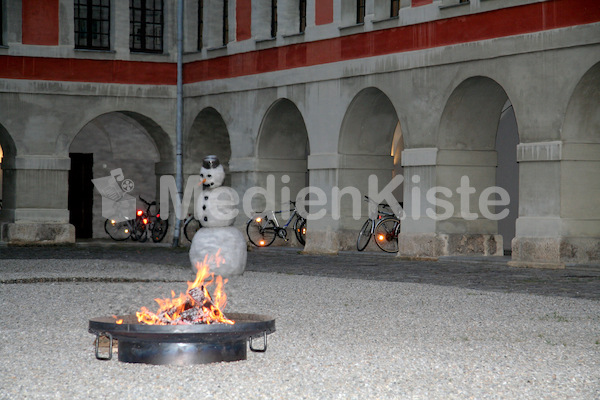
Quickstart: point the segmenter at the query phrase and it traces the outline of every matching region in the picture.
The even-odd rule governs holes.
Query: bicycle
[[[184,229],[183,227],[184,234],[188,241],[192,242],[193,237],[197,231],[201,228],[202,228],[202,224],[195,218],[193,214],[189,214],[187,218],[185,219],[184,224]]]
[[[146,232],[150,231],[153,242],[157,243],[162,241],[166,235],[168,228],[168,220],[162,219],[160,218],[160,214],[157,210],[156,214],[152,214],[152,207],[157,205],[156,201],[149,202],[139,196],[140,200],[146,204],[147,206],[146,212],[141,215],[143,224],[146,228]],[[138,214],[139,216],[139,209]]]
[[[365,222],[359,232],[357,240],[357,250],[362,251],[366,248],[372,236],[375,235],[375,242],[380,249],[386,252],[393,253],[398,251],[398,244],[397,240],[400,229],[400,221],[391,210],[391,208],[388,204],[382,203],[378,204],[367,196],[364,196],[366,201],[371,203],[377,206],[377,214],[375,218],[370,213],[369,217]],[[382,209],[390,209],[390,211],[386,211]]]
[[[289,210],[291,214],[285,225],[281,226],[275,214],[281,214],[284,210],[276,211],[271,211],[252,218],[247,222],[246,230],[249,241],[256,247],[265,247],[271,245],[278,236],[288,242],[287,233],[287,228],[294,220],[294,230],[297,240],[303,245],[305,245],[306,229],[306,219],[299,214],[295,206],[295,202],[290,201],[293,208]]]
[[[145,225],[142,219],[143,210],[137,210],[135,219],[127,219],[127,220],[118,222],[113,219],[107,219],[104,225],[105,231],[113,240],[120,241],[124,241],[131,237],[135,241],[143,242],[147,240],[147,234]]]

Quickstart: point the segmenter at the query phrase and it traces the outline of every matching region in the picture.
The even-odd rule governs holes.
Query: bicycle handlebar
[[[380,203],[376,204],[385,208],[391,208],[390,205],[389,205],[385,203]],[[364,196],[366,200],[367,201],[375,203],[375,201],[370,198],[366,195]]]

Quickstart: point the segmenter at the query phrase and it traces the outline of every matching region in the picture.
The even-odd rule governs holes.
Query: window
[[[306,5],[306,0],[299,0],[299,32],[302,33],[305,31],[306,27],[306,9],[307,3]]]
[[[271,0],[271,37],[276,37],[277,33],[277,0]]]
[[[365,0],[357,0],[356,15],[356,23],[359,24],[364,23],[365,11]]]
[[[108,50],[110,47],[110,0],[74,0],[74,7],[75,43],[75,48],[82,49],[89,49]]]
[[[228,11],[229,5],[229,1],[227,0],[223,0],[223,16],[222,21],[223,19],[222,32],[222,45],[225,46],[229,41],[229,15]]]
[[[2,24],[3,18],[3,2],[0,0],[0,46],[2,46],[4,44],[3,39],[3,22]],[[0,150],[0,164],[1,162],[1,148]]]
[[[399,15],[400,1],[401,0],[391,0],[390,13],[390,17],[396,17]]]
[[[163,0],[130,0],[130,50],[137,52],[161,53],[163,50]]]
[[[198,24],[197,39],[198,37],[197,49],[200,50],[203,48],[203,29],[204,25],[203,20],[203,13],[204,9],[203,5],[204,1],[202,0],[198,0]]]

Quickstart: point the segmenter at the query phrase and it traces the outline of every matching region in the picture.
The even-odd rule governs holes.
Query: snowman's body
[[[224,227],[233,225],[237,212],[235,206],[236,193],[232,188],[220,186],[215,188],[204,189],[196,204],[196,215],[203,227]]]
[[[189,255],[193,270],[195,271],[197,263],[202,262],[206,256],[214,256],[218,250],[224,261],[214,272],[218,275],[225,276],[241,275],[245,268],[247,253],[246,242],[241,232],[233,226],[237,212],[236,206],[238,197],[236,192],[232,188],[221,186],[225,177],[224,169],[215,156],[209,156],[204,159],[200,175],[203,185],[202,195],[198,198],[196,203],[195,214],[202,225],[201,229],[196,232],[192,241]]]

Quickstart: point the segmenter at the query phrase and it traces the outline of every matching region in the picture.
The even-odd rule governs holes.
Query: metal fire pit
[[[96,335],[96,358],[109,361],[112,357],[112,339],[118,339],[118,360],[131,363],[191,365],[225,361],[246,360],[248,340],[251,352],[265,352],[267,348],[267,335],[275,331],[275,320],[269,316],[256,314],[227,313],[227,317],[235,321],[235,324],[161,325],[149,325],[138,323],[136,315],[128,315],[113,317],[101,317],[90,319],[88,332]],[[100,355],[98,345],[100,337],[107,337],[109,341],[108,356]],[[252,338],[260,338],[264,344],[258,348],[253,347]],[[117,324],[116,319],[123,319],[123,324]]]

